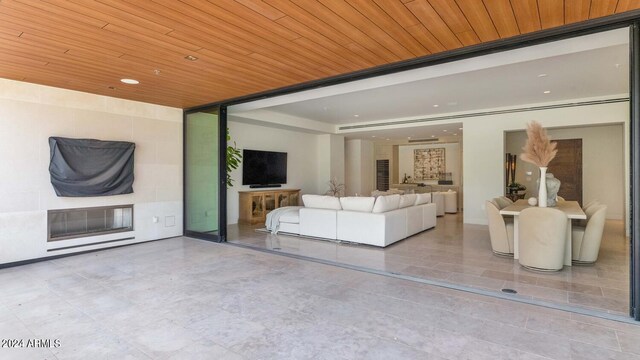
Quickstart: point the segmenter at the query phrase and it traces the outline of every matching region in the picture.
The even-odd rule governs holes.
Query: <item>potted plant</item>
[[[512,182],[512,183],[508,185],[509,193],[516,193],[520,191],[523,191],[527,189],[526,186],[516,182]]]
[[[239,167],[240,163],[241,163],[242,155],[241,151],[238,148],[234,140],[233,146],[228,145],[226,149],[226,169],[227,175],[226,184],[227,188],[233,187],[233,180],[231,177],[231,172]],[[227,127],[226,135],[228,144],[231,139],[229,130]]]

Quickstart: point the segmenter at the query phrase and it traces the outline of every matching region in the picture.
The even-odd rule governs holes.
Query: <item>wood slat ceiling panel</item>
[[[564,24],[564,1],[560,0],[538,0],[538,6],[540,18],[541,26],[544,29],[548,29],[554,27],[560,26]]]
[[[411,58],[623,12],[640,9],[640,0],[214,0],[0,0],[0,77],[177,107],[190,107],[350,72]],[[119,79],[124,77],[136,78],[142,82],[135,86],[120,84]],[[186,60],[187,55],[197,56],[197,61]]]
[[[569,1],[565,1],[565,23],[572,23],[587,20],[589,17],[590,9],[592,0],[568,0]],[[593,0],[594,1],[600,1],[598,0]]]
[[[515,16],[514,11],[509,0],[482,0],[489,13],[492,21],[494,24],[501,38],[507,38],[521,34]]]
[[[464,46],[473,45],[480,42],[479,38],[454,0],[429,0],[438,14],[444,21]]]
[[[541,29],[540,18],[538,11],[538,5],[536,0],[515,0],[511,2],[511,3],[518,25],[520,32],[525,33],[533,32]]]

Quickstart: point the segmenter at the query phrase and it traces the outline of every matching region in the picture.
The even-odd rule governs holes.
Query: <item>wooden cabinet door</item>
[[[583,206],[583,198],[582,193],[583,189],[582,178],[582,139],[568,139],[566,140],[554,140],[557,144],[558,151],[556,156],[549,165],[547,173],[553,173],[554,177],[560,180],[561,184],[558,196],[562,197],[566,200],[578,201]]]

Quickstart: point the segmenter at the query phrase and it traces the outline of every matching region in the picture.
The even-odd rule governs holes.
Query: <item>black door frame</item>
[[[635,21],[630,28],[630,140],[630,230],[631,251],[630,268],[630,316],[640,322],[640,217],[640,21]]]
[[[225,130],[220,132],[220,196],[219,207],[221,236],[215,241],[226,241],[226,175],[226,140],[227,106],[333,85],[424,67],[515,49],[626,27],[630,28],[630,175],[630,217],[631,237],[630,316],[640,321],[640,258],[640,216],[640,61],[640,9],[627,12],[527,34],[461,48],[345,74],[258,93],[185,109],[185,114],[213,107],[220,107],[220,125]]]
[[[183,208],[183,235],[195,238],[217,242],[222,242],[226,241],[226,225],[227,221],[226,200],[227,195],[226,186],[226,156],[227,140],[226,136],[227,122],[227,107],[223,105],[215,105],[205,106],[183,111]],[[211,234],[199,232],[189,231],[186,226],[187,222],[186,198],[187,190],[186,172],[187,160],[187,137],[187,116],[190,114],[213,109],[218,109],[218,131],[220,135],[218,140],[219,144],[218,148],[219,172],[218,187],[219,185],[218,198],[218,234]]]

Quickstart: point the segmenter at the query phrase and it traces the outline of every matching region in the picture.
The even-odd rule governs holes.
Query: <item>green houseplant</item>
[[[231,177],[231,172],[239,167],[242,158],[242,154],[234,141],[232,146],[228,145],[226,149],[226,170],[227,174],[226,183],[227,188],[233,187],[233,180]],[[226,136],[228,144],[231,139],[229,130],[227,127]]]

